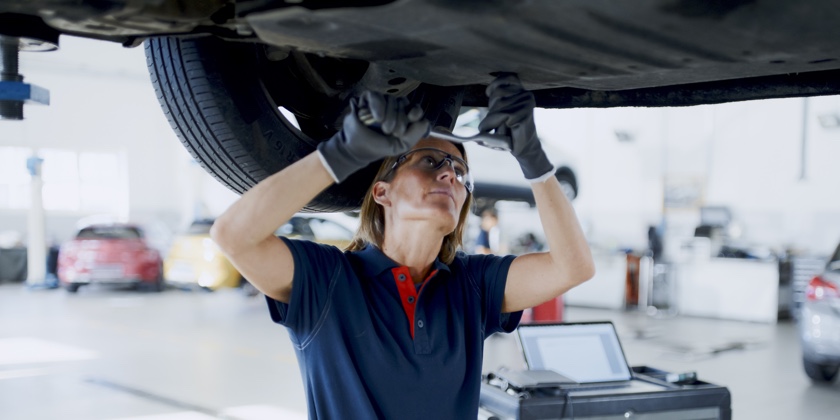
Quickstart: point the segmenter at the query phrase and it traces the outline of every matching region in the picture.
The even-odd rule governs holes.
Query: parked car
[[[840,54],[838,9],[832,0],[786,1],[704,1],[674,0],[607,1],[478,1],[446,0],[284,1],[162,0],[154,1],[0,0],[0,34],[9,37],[0,48],[11,49],[50,49],[62,34],[116,42],[132,48],[144,43],[151,77],[163,110],[184,145],[206,170],[239,194],[311,152],[338,129],[350,98],[365,89],[405,96],[422,106],[433,124],[452,128],[460,107],[486,107],[485,87],[500,72],[515,72],[536,97],[538,108],[561,108],[636,106],[682,106],[770,98],[840,94]],[[340,184],[329,188],[309,204],[308,209],[332,212],[357,209],[376,169],[371,167]],[[300,129],[294,127],[280,112],[281,107],[294,115]]]
[[[75,294],[81,286],[92,284],[129,284],[155,291],[162,291],[165,286],[162,275],[162,261],[160,253],[147,243],[143,230],[138,226],[130,224],[104,224],[87,226],[79,230],[73,239],[60,246],[57,268],[59,282],[68,291]]]
[[[802,306],[798,324],[802,344],[804,369],[806,373],[813,381],[822,383],[833,382],[840,368],[840,245],[839,245],[829,260],[824,271],[812,279],[807,286],[806,293],[806,299]]]
[[[292,238],[296,238],[307,239],[324,244],[335,246],[340,249],[344,249],[351,243],[354,233],[350,228],[334,220],[327,219],[328,215],[301,214],[294,217],[276,232],[277,235]],[[338,217],[338,215],[334,215],[331,217]],[[345,219],[350,216],[342,218]]]
[[[253,292],[253,288],[232,264],[213,241],[209,234],[214,219],[196,220],[183,234],[177,236],[164,262],[164,275],[168,283],[187,287],[199,287],[211,290],[226,288],[242,287],[246,292]],[[352,231],[336,222],[312,215],[313,216],[295,216],[277,230],[276,234],[294,238],[307,239],[336,246],[342,249],[348,245],[353,236]]]
[[[176,236],[164,261],[164,276],[167,282],[173,285],[189,287],[197,286],[210,290],[216,290],[220,288],[242,287],[246,281],[224,255],[210,237],[209,232],[213,223],[213,219],[195,220],[185,232]]]

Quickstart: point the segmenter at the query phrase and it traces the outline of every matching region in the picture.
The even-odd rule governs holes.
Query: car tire
[[[158,293],[163,292],[166,288],[166,284],[164,279],[161,275],[158,279],[156,279],[154,283],[152,283],[151,287],[151,291]]]
[[[186,38],[160,37],[148,40],[145,44],[147,62],[157,97],[168,120],[183,144],[200,165],[223,184],[240,194],[275,172],[279,171],[314,151],[318,143],[327,139],[335,133],[353,93],[358,91],[367,63],[347,60],[323,65],[324,73],[341,73],[343,91],[319,90],[324,84],[312,83],[313,67],[300,64],[302,54],[290,54],[285,58],[275,58],[263,45],[238,42],[228,42],[212,37]],[[376,161],[340,184],[329,187],[304,208],[310,211],[336,212],[357,210],[379,166]],[[411,100],[424,108],[427,117],[437,125],[452,127],[463,97],[463,89],[421,85],[411,93]],[[280,106],[295,114],[299,130],[282,115]]]
[[[73,283],[66,285],[65,288],[69,293],[77,293],[79,289],[80,285],[78,284]]]
[[[558,179],[565,196],[571,201],[577,197],[578,193],[578,187],[576,177],[573,171],[568,167],[564,166],[557,169],[554,176]]]
[[[260,292],[253,284],[251,284],[248,280],[241,276],[240,281],[240,289],[245,296],[250,298],[251,297],[259,296]]]
[[[840,366],[836,365],[828,365],[814,362],[807,359],[803,359],[804,370],[809,377],[816,383],[829,383],[833,382],[837,375]]]

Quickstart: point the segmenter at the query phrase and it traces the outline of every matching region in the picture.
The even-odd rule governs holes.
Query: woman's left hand
[[[554,169],[542,148],[536,133],[534,118],[535,99],[532,93],[524,89],[518,77],[512,73],[497,77],[487,88],[486,93],[489,99],[489,111],[486,117],[479,123],[479,131],[484,132],[495,130],[495,134],[508,135],[512,138],[512,148],[511,152],[518,161],[527,180],[543,180],[548,173],[553,173]]]

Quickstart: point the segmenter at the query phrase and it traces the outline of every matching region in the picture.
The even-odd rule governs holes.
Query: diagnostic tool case
[[[486,411],[501,419],[531,420],[542,419],[592,419],[701,420],[714,419],[731,420],[731,397],[728,388],[697,380],[695,375],[677,375],[644,366],[634,366],[634,379],[627,386],[598,389],[577,389],[558,384],[552,386],[536,383],[518,385],[516,380],[508,381],[503,374],[498,375],[491,373],[484,378],[481,388],[480,405]],[[514,373],[510,378],[519,378],[518,374]],[[675,377],[683,381],[671,382]]]

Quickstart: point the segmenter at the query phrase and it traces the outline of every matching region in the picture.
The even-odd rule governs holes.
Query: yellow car
[[[186,232],[176,237],[164,262],[164,278],[168,284],[185,287],[198,287],[208,290],[241,287],[247,290],[253,290],[247,282],[225,256],[210,237],[209,232],[214,220],[204,219],[193,222]],[[275,234],[292,238],[306,239],[336,246],[343,250],[352,240],[353,232],[339,223],[316,216],[304,216],[295,216],[279,229]]]

